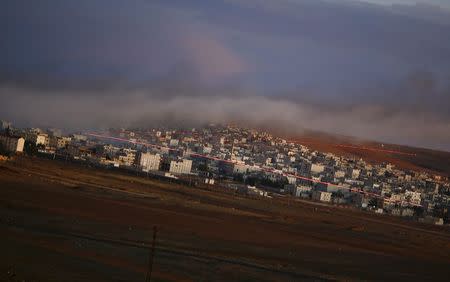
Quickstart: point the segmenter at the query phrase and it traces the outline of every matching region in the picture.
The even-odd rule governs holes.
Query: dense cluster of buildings
[[[203,128],[186,130],[175,130],[162,128],[146,130],[111,129],[107,132],[64,135],[59,130],[53,129],[42,130],[34,129],[13,130],[12,137],[7,137],[3,133],[2,138],[20,138],[32,144],[41,154],[52,154],[69,159],[81,160],[105,166],[120,167],[172,178],[194,177],[203,183],[217,186],[224,189],[233,189],[242,193],[264,197],[295,197],[341,205],[350,205],[378,213],[386,213],[415,219],[436,224],[448,223],[450,200],[450,185],[447,178],[427,173],[397,169],[389,163],[375,165],[367,163],[363,160],[310,150],[308,147],[273,136],[266,132],[230,126],[221,126],[211,125]],[[1,141],[9,145],[11,141]],[[15,147],[8,145],[11,150]]]

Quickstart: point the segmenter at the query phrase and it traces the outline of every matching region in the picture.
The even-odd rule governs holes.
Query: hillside
[[[158,232],[152,281],[294,281],[417,280],[445,280],[450,274],[448,267],[450,260],[450,237],[448,228],[405,221],[388,216],[380,216],[350,209],[297,200],[251,198],[226,193],[219,188],[201,189],[124,174],[89,168],[62,162],[26,158],[0,164],[0,250],[0,281],[144,281],[147,271],[153,226],[158,226]]]
[[[407,169],[417,171],[424,171],[445,176],[450,177],[450,152],[448,152],[391,144],[362,140],[350,137],[313,132],[308,132],[302,135],[290,136],[290,140],[306,146],[312,149],[324,152],[329,152],[341,156],[351,156],[363,159],[372,164],[391,163],[402,169]]]

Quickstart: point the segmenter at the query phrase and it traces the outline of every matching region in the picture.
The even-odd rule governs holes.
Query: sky
[[[13,120],[18,126],[56,126],[68,129],[99,128],[126,126],[151,126],[155,124],[195,125],[210,122],[238,122],[252,126],[265,126],[301,134],[305,128],[379,141],[446,150],[450,150],[450,2],[442,0],[410,1],[365,0],[130,0],[45,0],[37,1],[15,0],[0,0],[0,119]]]
[[[365,2],[377,4],[388,5],[402,4],[403,5],[414,5],[418,3],[423,3],[435,5],[442,8],[450,8],[450,2],[447,0],[429,0],[425,1],[413,0],[365,0]],[[340,0],[335,0],[338,1]]]

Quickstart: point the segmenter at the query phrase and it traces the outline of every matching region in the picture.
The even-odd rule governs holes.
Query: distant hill
[[[352,156],[361,158],[372,164],[377,164],[385,162],[391,163],[400,168],[420,171],[424,170],[433,173],[445,176],[450,177],[450,152],[440,151],[422,148],[417,148],[408,146],[382,143],[378,142],[363,140],[351,137],[335,135],[325,133],[308,131],[301,135],[291,137],[290,140],[297,142],[310,148],[318,151],[329,152],[341,156]]]

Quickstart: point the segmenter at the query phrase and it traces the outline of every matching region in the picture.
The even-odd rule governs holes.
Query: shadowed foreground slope
[[[447,228],[404,221],[386,216],[377,216],[347,209],[297,201],[252,199],[212,190],[204,190],[101,170],[96,170],[60,162],[24,158],[14,162],[0,163],[0,251],[0,280],[30,281],[145,281],[153,225],[159,228],[153,275],[154,281],[261,281],[348,280],[446,280],[450,274],[450,234]]]

